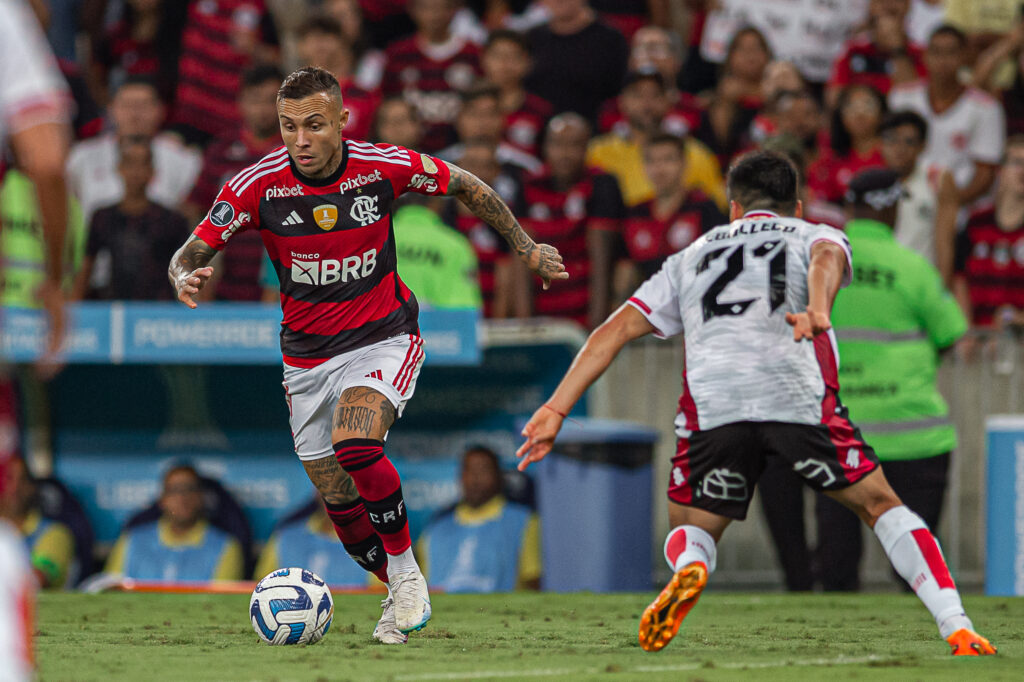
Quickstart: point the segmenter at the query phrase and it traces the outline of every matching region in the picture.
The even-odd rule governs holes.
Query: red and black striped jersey
[[[622,235],[628,255],[638,266],[645,280],[658,271],[667,257],[683,249],[707,231],[730,222],[713,201],[697,190],[691,190],[682,204],[672,215],[662,218],[655,217],[653,213],[653,200],[628,208],[622,227]]]
[[[517,110],[505,113],[504,141],[529,155],[539,156],[539,145],[541,133],[552,113],[552,107],[547,101],[531,93],[527,93],[522,104]]]
[[[955,270],[967,281],[974,325],[987,326],[995,324],[998,309],[1004,306],[1011,306],[1019,310],[1024,308],[1024,224],[1010,230],[1001,229],[996,219],[994,206],[990,203],[971,213],[965,228],[958,236],[955,252]]]
[[[193,233],[218,251],[239,231],[257,229],[281,283],[282,326],[281,345],[286,364],[309,368],[337,355],[404,333],[418,333],[418,305],[414,296],[398,276],[392,218],[394,200],[406,191],[439,196],[447,191],[451,171],[443,161],[401,147],[344,140],[342,164],[332,176],[318,180],[302,176],[282,146],[225,183],[209,213]]]
[[[461,91],[469,87],[480,73],[479,60],[480,51],[478,46],[455,36],[445,45],[423,47],[419,38],[414,36],[391,44],[387,50],[387,62],[381,88],[384,96],[400,95],[416,107],[424,123],[425,132],[421,147],[433,154],[455,142],[454,122],[461,106]]]
[[[611,176],[594,169],[588,169],[580,180],[568,188],[560,189],[549,174],[543,173],[528,179],[524,186],[524,199],[527,206],[527,217],[523,222],[524,228],[535,240],[557,247],[570,278],[541,294],[541,281],[535,278],[534,307],[535,314],[573,319],[583,325],[587,324],[590,272],[591,267],[587,246],[587,229],[615,230],[623,213],[623,205],[617,181]]]

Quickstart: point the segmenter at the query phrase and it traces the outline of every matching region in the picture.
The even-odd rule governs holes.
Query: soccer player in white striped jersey
[[[831,308],[838,289],[850,281],[853,257],[842,232],[801,220],[797,172],[789,161],[776,153],[760,151],[743,156],[728,172],[731,223],[715,228],[672,257],[618,311],[593,332],[550,399],[536,411],[522,431],[527,440],[518,451],[521,470],[548,453],[567,413],[628,341],[651,333],[664,339],[682,334],[686,341],[682,399],[675,424],[679,441],[668,490],[670,530],[663,550],[674,577],[642,615],[638,638],[644,650],[659,651],[671,640],[700,595],[716,563],[716,546],[729,522],[745,518],[754,487],[768,457],[782,457],[812,486],[851,508],[875,532],[894,567],[928,608],[955,655],[995,654],[995,647],[973,630],[940,549],[924,522],[901,502],[887,482],[872,448],[864,442],[839,399],[838,357],[830,323]]]

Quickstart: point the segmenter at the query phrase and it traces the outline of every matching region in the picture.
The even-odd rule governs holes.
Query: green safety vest
[[[399,276],[414,293],[421,304],[431,308],[481,308],[482,300],[477,271],[477,259],[471,243],[465,236],[446,225],[433,211],[418,205],[407,205],[397,210],[393,218]]]
[[[840,358],[840,395],[852,418],[881,460],[906,460],[934,456],[955,449],[958,440],[945,402],[935,386],[940,350],[954,344],[967,330],[966,319],[935,268],[921,256],[897,243],[890,227],[872,220],[853,220],[844,228],[854,254],[854,275],[852,284],[838,294],[831,319],[838,339]]]
[[[0,305],[10,307],[37,308],[39,304],[37,290],[45,278],[45,252],[37,198],[32,182],[20,172],[10,171],[5,174],[0,194],[0,276],[2,284],[0,291]],[[70,282],[72,275],[80,266],[84,255],[86,236],[82,213],[76,200],[69,197],[65,260],[66,284]]]

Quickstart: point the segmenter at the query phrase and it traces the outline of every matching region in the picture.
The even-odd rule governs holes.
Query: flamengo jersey
[[[812,245],[822,240],[841,245],[848,260],[842,286],[850,283],[852,259],[848,241],[839,230],[793,218],[784,218],[768,212],[752,212],[740,219],[713,229],[682,251],[671,256],[656,274],[644,283],[628,301],[650,321],[662,339],[683,333],[686,346],[682,396],[676,426],[683,438],[688,431],[707,430],[729,423],[747,421],[772,421],[814,425],[833,415],[822,413],[828,391],[838,392],[838,360],[832,333],[818,337],[814,344],[794,341],[784,314],[805,311],[808,301],[807,275]]]
[[[301,175],[282,146],[226,182],[207,216],[193,233],[218,251],[236,232],[257,228],[281,283],[282,326],[281,345],[286,364],[309,368],[337,355],[404,333],[418,333],[418,305],[414,296],[398,276],[391,210],[396,197],[407,191],[435,195],[446,193],[451,172],[443,161],[401,147],[344,140],[342,164],[331,177],[314,180]]]

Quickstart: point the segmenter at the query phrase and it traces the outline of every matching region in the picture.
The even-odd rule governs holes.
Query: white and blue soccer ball
[[[301,568],[281,568],[269,574],[257,583],[251,598],[249,612],[253,628],[262,641],[270,645],[314,644],[324,637],[332,622],[334,609],[332,596],[325,582],[311,571]]]

